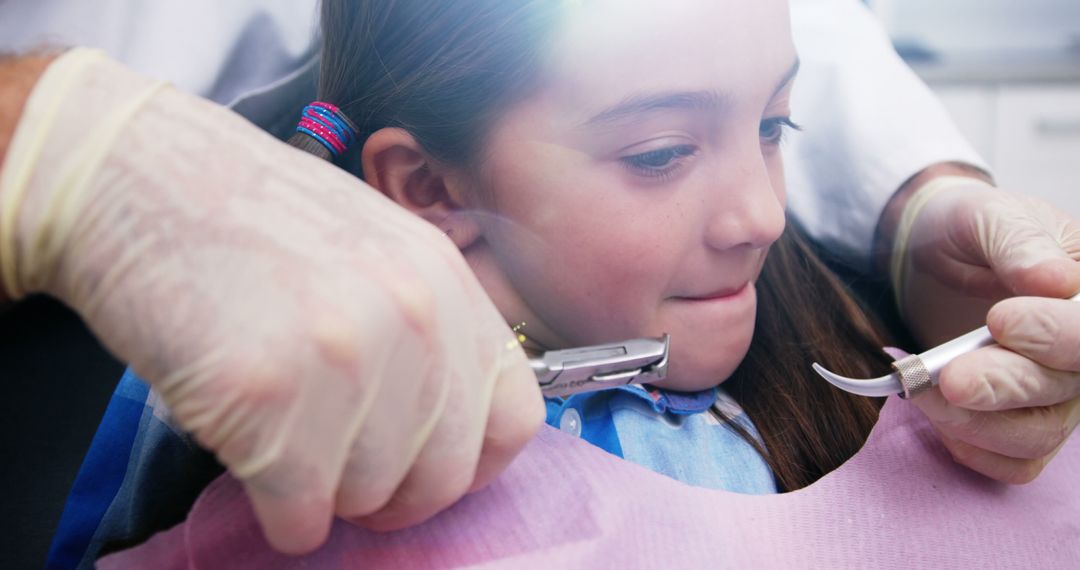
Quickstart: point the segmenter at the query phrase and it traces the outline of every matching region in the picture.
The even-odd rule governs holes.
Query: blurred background
[[[940,97],[964,133],[993,168],[999,184],[1010,189],[1040,195],[1080,217],[1080,0],[867,0],[890,34],[899,52]]]

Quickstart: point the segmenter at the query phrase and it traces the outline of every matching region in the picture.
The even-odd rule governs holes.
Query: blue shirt
[[[739,406],[718,388],[692,393],[672,392],[632,385],[599,392],[576,394],[567,398],[547,399],[547,424],[579,437],[613,454],[690,485],[750,494],[777,493],[775,481],[767,464],[754,448],[732,429],[708,411],[713,403],[752,435],[758,437],[756,429]]]

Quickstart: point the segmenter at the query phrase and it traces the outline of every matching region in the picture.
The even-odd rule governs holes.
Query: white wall
[[[880,16],[895,39],[905,41],[917,40],[928,47],[946,51],[1056,50],[1080,47],[1080,0],[870,0],[869,4]]]

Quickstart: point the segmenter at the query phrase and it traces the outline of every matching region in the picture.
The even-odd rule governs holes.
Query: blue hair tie
[[[356,140],[358,135],[356,127],[343,115],[338,107],[328,103],[316,101],[304,107],[300,121],[295,131],[309,135],[329,150],[335,159],[347,150]]]

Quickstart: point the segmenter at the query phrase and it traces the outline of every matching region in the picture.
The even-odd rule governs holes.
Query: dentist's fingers
[[[349,374],[312,366],[317,373],[303,382],[280,382],[284,390],[264,390],[256,394],[247,385],[243,403],[229,409],[228,413],[251,424],[219,448],[219,458],[231,467],[248,492],[253,508],[270,544],[276,549],[285,553],[300,554],[313,550],[326,540],[333,516],[334,498],[352,431],[348,421],[358,399],[355,395],[364,388],[357,388]],[[280,414],[272,414],[276,399],[291,406]],[[263,414],[268,414],[277,420],[269,427]],[[230,432],[227,419],[222,431]],[[317,384],[319,389],[304,389]],[[316,409],[320,413],[305,413]]]
[[[993,478],[1012,483],[1027,482],[1036,477],[1070,436],[1080,421],[1080,330],[1074,323],[1080,322],[1080,303],[1057,299],[1033,298],[1015,298],[996,304],[987,319],[991,332],[1002,346],[986,347],[957,358],[942,371],[939,388],[913,400],[926,414],[957,461]]]
[[[467,403],[463,406],[455,406],[441,417],[406,477],[387,503],[371,515],[349,519],[354,523],[376,531],[396,530],[420,523],[453,504],[467,493],[475,474],[483,439],[483,428],[485,421],[482,414]],[[472,396],[459,391],[450,398]],[[476,398],[489,399],[480,393]]]
[[[475,476],[469,491],[473,492],[484,488],[502,472],[533,437],[543,423],[545,416],[544,402],[536,378],[518,349],[515,354],[507,359],[506,369],[495,385],[480,457]]]
[[[948,451],[955,461],[975,471],[1000,482],[1017,485],[1029,483],[1038,476],[1060,450],[1060,446],[1048,455],[1034,459],[1020,459],[991,452],[986,450],[952,438],[943,433],[938,432],[942,441]]]
[[[1080,224],[1050,204],[1036,200],[996,193],[996,199],[990,200],[970,218],[968,231],[973,243],[971,247],[980,251],[986,266],[992,269],[997,279],[1015,295],[1033,295],[1055,297],[1069,296],[1080,289],[1080,266],[1074,257],[1080,252]]]
[[[939,379],[941,393],[951,405],[975,411],[999,411],[1023,408],[1055,405],[1080,397],[1080,373],[1043,366],[1024,355],[1000,346],[992,345],[958,357],[942,370]]]
[[[371,372],[383,378],[382,388],[353,441],[337,495],[335,512],[339,516],[349,520],[372,514],[385,506],[406,476],[444,411],[450,391],[448,372],[439,360],[418,359],[414,355],[426,353],[417,349],[423,338],[398,331],[399,338],[392,341],[392,348],[379,370]]]
[[[308,553],[324,543],[329,533],[333,517],[334,488],[328,485],[323,477],[319,475],[325,468],[311,462],[311,458],[305,457],[303,463],[287,456],[259,476],[243,482],[257,519],[269,543],[274,549],[287,554],[299,555]]]
[[[1051,454],[1066,441],[1080,421],[1080,400],[1072,400],[1052,406],[1040,406],[993,412],[975,411],[952,405],[936,389],[913,399],[913,403],[921,409],[939,432],[953,440],[959,441],[988,452],[1018,459],[1039,459]],[[966,464],[966,457],[957,459]]]
[[[1054,298],[1018,297],[1000,302],[992,308],[987,317],[988,327],[998,343],[1047,367],[1067,371],[1080,371],[1080,302]],[[1065,294],[1072,295],[1077,291],[1073,290]],[[1078,268],[1080,263],[1074,263]]]
[[[353,519],[357,524],[375,530],[394,530],[422,522],[454,503],[475,487],[478,480],[485,484],[499,474],[535,433],[543,419],[543,406],[534,375],[527,365],[520,347],[503,340],[498,349],[501,353],[495,357],[496,366],[486,374],[491,378],[480,382],[451,382],[456,386],[471,386],[473,390],[451,392],[451,403],[405,480],[385,506],[373,515]],[[486,395],[475,387],[490,385],[492,390]]]

